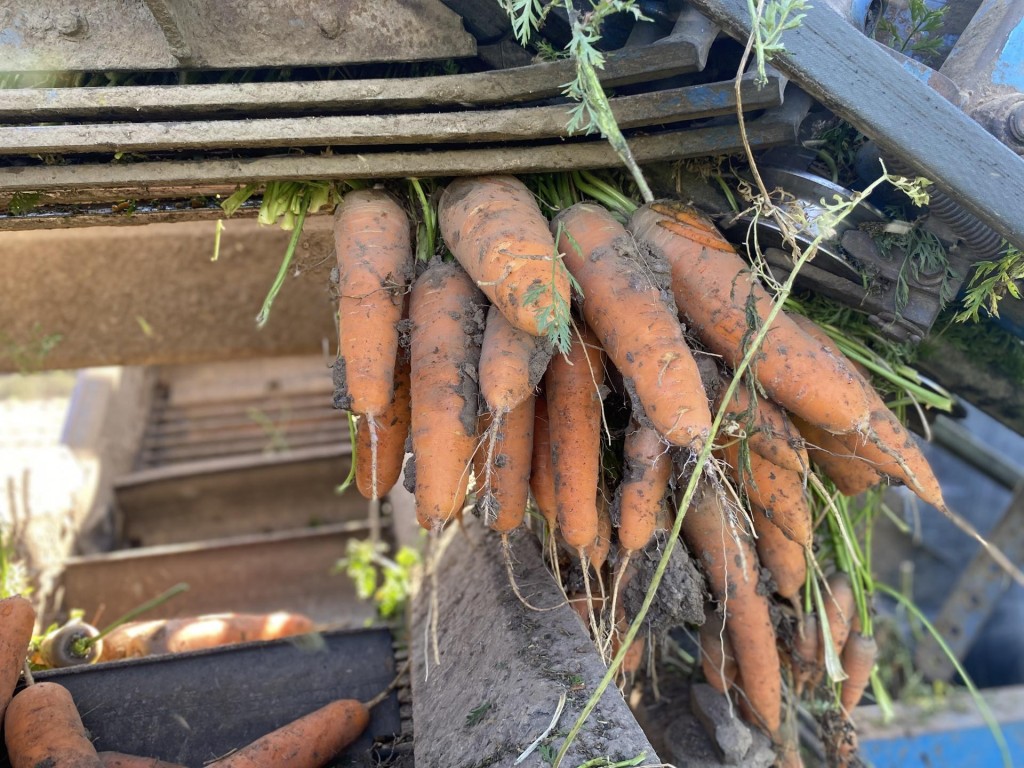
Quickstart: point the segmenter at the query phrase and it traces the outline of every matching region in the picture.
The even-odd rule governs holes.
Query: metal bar
[[[933,441],[947,451],[1009,490],[1015,490],[1024,480],[1024,473],[1016,463],[1008,461],[958,422],[939,413],[931,427]]]
[[[941,96],[901,68],[899,64],[830,9],[816,5],[806,9],[801,25],[783,34],[785,49],[772,63],[830,109],[876,141],[884,151],[903,158],[921,175],[928,177],[1018,248],[1024,248],[1024,218],[1020,214],[1020,200],[1024,199],[1024,161]],[[736,38],[745,41],[750,33],[750,15],[745,0],[693,0],[695,5]]]
[[[559,105],[479,111],[393,115],[363,115],[190,122],[133,123],[0,127],[0,155],[16,155],[240,149],[256,149],[325,146],[362,146],[539,140],[570,135],[567,129],[568,105]],[[610,99],[611,107],[621,128],[628,129],[728,114],[736,109],[732,82],[720,82]],[[784,81],[777,77],[761,89],[748,77],[742,87],[744,104],[750,110],[770,108],[781,103]]]
[[[38,88],[6,90],[0,109],[0,120],[13,123],[78,119],[125,119],[211,116],[220,118],[236,115],[260,116],[293,112],[321,113],[382,111],[395,112],[437,107],[507,105],[559,96],[574,74],[574,63],[569,59],[504,70],[430,77],[271,83],[247,83],[165,86],[126,86],[103,88]],[[611,88],[693,72],[700,67],[702,49],[687,37],[669,37],[646,47],[626,49],[609,54],[600,78],[605,87]]]
[[[304,180],[322,178],[386,178],[477,175],[498,169],[511,174],[585,168],[618,167],[621,161],[605,141],[593,139],[518,148],[498,147],[420,151],[336,153],[331,155],[272,156],[247,159],[38,166],[0,169],[0,192],[118,188],[138,190],[140,198],[150,186],[255,183],[272,180]],[[743,146],[736,124],[674,130],[631,138],[630,144],[639,162],[650,163],[740,151]],[[754,148],[766,148],[794,141],[800,124],[807,111],[809,101],[798,93],[788,93],[786,103],[747,123],[748,139]],[[120,216],[112,224],[146,223],[140,216],[137,221]]]

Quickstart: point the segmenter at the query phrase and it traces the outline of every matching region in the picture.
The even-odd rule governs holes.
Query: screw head
[[[1024,142],[1024,102],[1021,102],[1011,109],[1008,115],[1007,121],[1007,125],[1009,132],[1014,139],[1019,142]]]
[[[321,9],[316,14],[315,20],[320,31],[323,36],[329,39],[336,39],[344,28],[340,17],[336,11],[327,9]]]
[[[76,37],[84,35],[88,30],[87,22],[83,14],[77,10],[71,10],[59,15],[56,21],[56,29],[59,34],[65,37]]]

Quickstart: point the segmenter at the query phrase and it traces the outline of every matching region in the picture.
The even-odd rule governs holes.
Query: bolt
[[[334,39],[338,37],[343,28],[341,19],[336,11],[324,8],[317,11],[315,20],[320,31],[323,36],[329,39]]]
[[[71,10],[60,15],[56,22],[56,28],[59,34],[65,37],[72,37],[83,36],[88,30],[88,25],[84,16],[77,10]]]
[[[1007,124],[1010,135],[1018,142],[1024,142],[1024,102],[1017,104],[1009,113],[1007,120]]]

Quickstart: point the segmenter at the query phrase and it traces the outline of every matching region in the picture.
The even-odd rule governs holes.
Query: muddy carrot
[[[520,180],[510,176],[460,177],[449,184],[440,198],[438,209],[440,228],[445,243],[475,283],[501,311],[513,326],[536,336],[545,335],[544,328],[556,318],[556,304],[568,308],[570,296],[569,277],[555,261],[555,245],[547,224],[532,194]]]
[[[808,456],[800,435],[785,412],[777,405],[763,396],[753,398],[749,389],[744,383],[737,387],[726,409],[724,427],[727,434],[730,421],[745,435],[750,449],[776,465],[795,472],[805,472],[808,467]],[[730,378],[724,377],[714,404],[716,410],[721,408]]]
[[[413,266],[409,219],[402,207],[383,190],[367,189],[353,191],[346,194],[335,216],[334,232],[339,274],[339,304],[340,346],[335,371],[340,396],[336,400],[337,407],[374,417],[382,414],[392,400],[394,371],[399,339],[398,327]]]
[[[549,432],[558,528],[567,545],[577,551],[592,545],[598,533],[598,513],[595,501],[595,490],[598,486],[601,454],[602,385],[604,376],[603,357],[599,343],[587,329],[581,329],[581,336],[574,338],[568,356],[556,355],[552,360],[545,377]]]
[[[36,615],[29,601],[23,597],[17,595],[0,600],[0,723],[2,723],[5,710],[10,701],[28,655],[29,644],[32,638]]]
[[[84,727],[70,692],[58,683],[40,682],[25,688],[16,695],[8,706],[4,721],[5,742],[12,768],[102,768],[102,763]]]
[[[204,649],[236,643],[271,640],[309,633],[314,627],[312,620],[305,615],[284,611],[266,614],[223,613],[194,617],[131,622],[122,625],[109,632],[103,639],[100,661],[106,661]]]
[[[678,308],[688,318],[692,331],[734,369],[741,360],[759,325],[766,321],[773,301],[747,265],[704,215],[689,206],[673,202],[660,202],[638,208],[628,223],[637,240],[670,263],[672,270],[672,288]],[[866,429],[871,407],[844,358],[827,354],[785,315],[779,312],[767,334],[753,366],[756,379],[772,400],[808,421],[835,432]]]
[[[566,266],[579,283],[583,293],[581,305],[585,319],[624,378],[634,400],[634,411],[641,405],[644,418],[671,443],[698,449],[710,432],[711,418],[709,406],[696,362],[686,341],[675,310],[666,298],[656,277],[659,267],[654,259],[643,262],[630,235],[606,209],[590,203],[576,205],[561,212],[552,223],[552,228],[561,232],[558,245]]]
[[[734,518],[714,488],[705,481],[682,520],[682,533],[689,547],[704,570],[712,596],[725,611],[725,625],[750,707],[755,715],[753,723],[773,736],[778,732],[781,722],[781,673],[775,633],[766,596],[761,593],[758,562],[753,543]]]
[[[411,420],[410,395],[410,365],[408,355],[399,353],[394,378],[394,393],[390,404],[375,418],[376,426],[375,434],[371,429],[369,417],[361,416],[357,422],[356,441],[356,481],[359,492],[367,499],[382,498],[392,489],[400,476],[404,461]]]
[[[411,341],[411,435],[415,463],[413,471],[417,518],[422,528],[435,531],[461,512],[471,472],[471,462],[476,446],[478,395],[476,372],[479,361],[483,298],[458,264],[435,261],[415,282],[410,299]]]
[[[347,746],[356,741],[369,724],[370,712],[363,703],[353,700],[338,700],[279,728],[211,765],[221,768],[279,768],[284,765],[290,768],[322,768]]]
[[[738,441],[731,441],[716,450],[716,454],[725,460],[734,481],[740,484],[751,505],[762,512],[791,539],[798,544],[805,545],[810,543],[812,531],[811,513],[804,493],[803,478],[801,474],[778,466],[751,451],[743,452]]]

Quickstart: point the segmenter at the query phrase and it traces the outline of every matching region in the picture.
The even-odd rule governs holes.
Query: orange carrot
[[[833,643],[837,656],[841,657],[851,630],[852,623],[856,614],[856,604],[849,577],[844,573],[838,572],[827,578],[828,590],[823,590],[823,597],[825,608],[825,618],[821,632],[830,631]],[[820,642],[818,653],[819,664],[824,664],[825,642]]]
[[[641,408],[645,419],[671,443],[699,449],[710,432],[711,418],[709,407],[696,362],[684,338],[677,314],[664,297],[661,287],[653,277],[659,271],[658,264],[645,265],[627,231],[607,210],[594,204],[578,204],[561,212],[552,223],[552,228],[562,231],[558,244],[566,266],[579,283],[584,297],[581,304],[584,317],[625,379],[636,409]]]
[[[855,496],[879,484],[883,478],[866,462],[849,450],[841,438],[794,416],[793,421],[807,444],[809,457],[834,484],[841,493],[847,496]]]
[[[795,604],[798,600],[800,592],[804,585],[806,577],[806,565],[805,550],[803,546],[790,538],[761,511],[756,509],[752,512],[753,526],[757,535],[756,548],[760,562],[770,572],[775,583],[777,593]]]
[[[729,422],[734,423],[745,435],[750,449],[779,467],[802,473],[808,469],[808,456],[801,437],[785,412],[776,404],[764,397],[752,398],[750,389],[741,383],[730,400],[725,413],[726,432],[730,433],[727,427]],[[716,411],[721,408],[731,377],[724,377],[714,404]]]
[[[798,699],[807,687],[820,677],[821,671],[821,663],[818,659],[820,650],[819,623],[817,614],[807,613],[802,616],[798,623],[791,639],[790,660],[793,677],[793,685],[795,693]]]
[[[535,503],[546,522],[549,534],[553,536],[557,529],[557,506],[555,495],[553,469],[551,463],[552,458],[550,440],[547,401],[545,395],[537,395],[535,402],[535,415],[533,437],[533,447],[531,463],[530,486]]]
[[[237,643],[270,640],[313,632],[313,621],[303,614],[283,612],[264,614],[224,613],[194,617],[131,622],[121,625],[104,636],[100,661],[105,661],[203,649]]]
[[[842,707],[848,714],[852,712],[859,702],[870,680],[871,673],[875,665],[878,649],[875,638],[861,633],[858,629],[854,629],[850,634],[842,653],[841,660],[847,679],[843,681],[840,698]]]
[[[732,441],[716,450],[716,454],[727,462],[731,476],[742,488],[752,507],[766,513],[769,519],[796,543],[803,545],[811,543],[812,523],[811,513],[804,494],[803,478],[801,474],[778,466],[751,451],[743,452],[738,441]]]
[[[15,696],[7,708],[4,720],[5,741],[12,768],[102,768],[102,764],[84,727],[70,692],[58,683],[41,682],[26,687]]]
[[[940,508],[945,507],[940,485],[922,451],[910,433],[886,405],[869,380],[858,373],[858,381],[870,402],[871,410],[868,430],[861,433],[853,433],[837,436],[850,453],[861,458],[877,473],[891,477],[903,483],[927,503]],[[837,356],[842,356],[842,352],[832,338],[819,326],[808,318],[793,313],[793,320],[826,351]]]
[[[508,533],[521,525],[524,518],[530,490],[531,453],[533,449],[535,416],[534,411],[534,398],[531,396],[516,406],[504,416],[499,425],[488,418],[494,441],[482,444],[476,454],[480,465],[476,471],[479,487],[477,503],[486,524],[499,533]]]
[[[663,506],[672,470],[672,460],[667,446],[654,429],[641,426],[634,421],[625,437],[623,478],[617,490],[616,503],[619,518],[618,537],[628,559],[633,552],[647,547],[656,529],[660,510]]]
[[[496,413],[507,413],[533,394],[541,379],[553,352],[551,346],[546,340],[529,334],[512,326],[497,307],[493,305],[489,308],[481,349],[479,379],[481,393],[489,409]]]
[[[555,246],[545,220],[532,194],[520,180],[509,176],[486,176],[474,178],[458,178],[450,183],[440,198],[438,209],[440,229],[445,243],[475,283],[501,311],[513,326],[536,336],[544,335],[544,328],[554,320],[556,303],[568,308],[570,296],[569,276],[555,263]]]
[[[766,596],[759,591],[760,581],[758,562],[753,543],[734,518],[712,486],[705,480],[682,520],[682,532],[685,540],[704,570],[711,595],[725,611],[725,625],[750,706],[755,715],[753,723],[775,737],[781,724],[781,675],[775,633]]]
[[[390,491],[400,476],[404,461],[411,420],[410,397],[410,367],[408,355],[399,353],[394,376],[394,394],[391,402],[375,420],[377,429],[371,430],[370,417],[363,416],[357,421],[356,440],[356,481],[359,492],[367,499],[382,498]]]
[[[36,616],[30,602],[23,597],[16,595],[0,600],[0,723],[2,723],[5,710],[9,703],[27,658]]]
[[[728,635],[725,631],[721,614],[709,604],[705,609],[705,622],[699,627],[700,655],[701,668],[708,683],[720,693],[727,694],[736,681],[737,671],[736,661]]]
[[[339,273],[339,313],[340,335],[339,358],[334,367],[341,394],[336,399],[336,407],[375,417],[381,415],[392,401],[395,366],[404,298],[413,269],[409,219],[402,207],[383,190],[365,189],[347,193],[335,216],[335,242]]]
[[[602,396],[600,391],[604,376],[603,355],[597,341],[589,331],[581,328],[580,337],[574,338],[568,356],[556,355],[552,360],[545,377],[551,455],[558,528],[567,545],[576,552],[591,546],[598,533],[598,512],[594,500],[600,472]]]
[[[597,534],[592,543],[584,548],[587,561],[599,576],[610,552],[612,532],[612,526],[608,502],[603,488],[598,487],[595,504],[597,511]]]
[[[319,768],[328,764],[346,747],[356,741],[369,724],[370,712],[363,703],[353,700],[338,700],[279,728],[222,759],[211,764],[217,768],[278,768],[283,765],[292,768]]]
[[[112,751],[101,751],[98,755],[104,768],[185,768],[179,764],[163,761],[155,758],[143,757]]]
[[[411,340],[411,433],[415,464],[412,473],[407,469],[406,476],[414,475],[417,520],[424,529],[435,531],[460,512],[465,498],[476,441],[478,396],[476,378],[480,349],[480,326],[483,298],[467,275],[457,264],[436,261],[416,280],[410,300]]]
[[[723,356],[732,369],[738,365],[757,329],[750,329],[752,313],[763,323],[768,317],[773,299],[758,282],[747,265],[704,215],[680,203],[660,202],[638,208],[628,223],[637,240],[670,263],[672,270],[672,286],[678,308],[688,318],[692,331],[714,352]],[[825,353],[781,312],[775,319],[762,344],[753,369],[757,379],[771,399],[789,411],[831,431],[840,432],[867,428],[870,406],[844,359]]]

